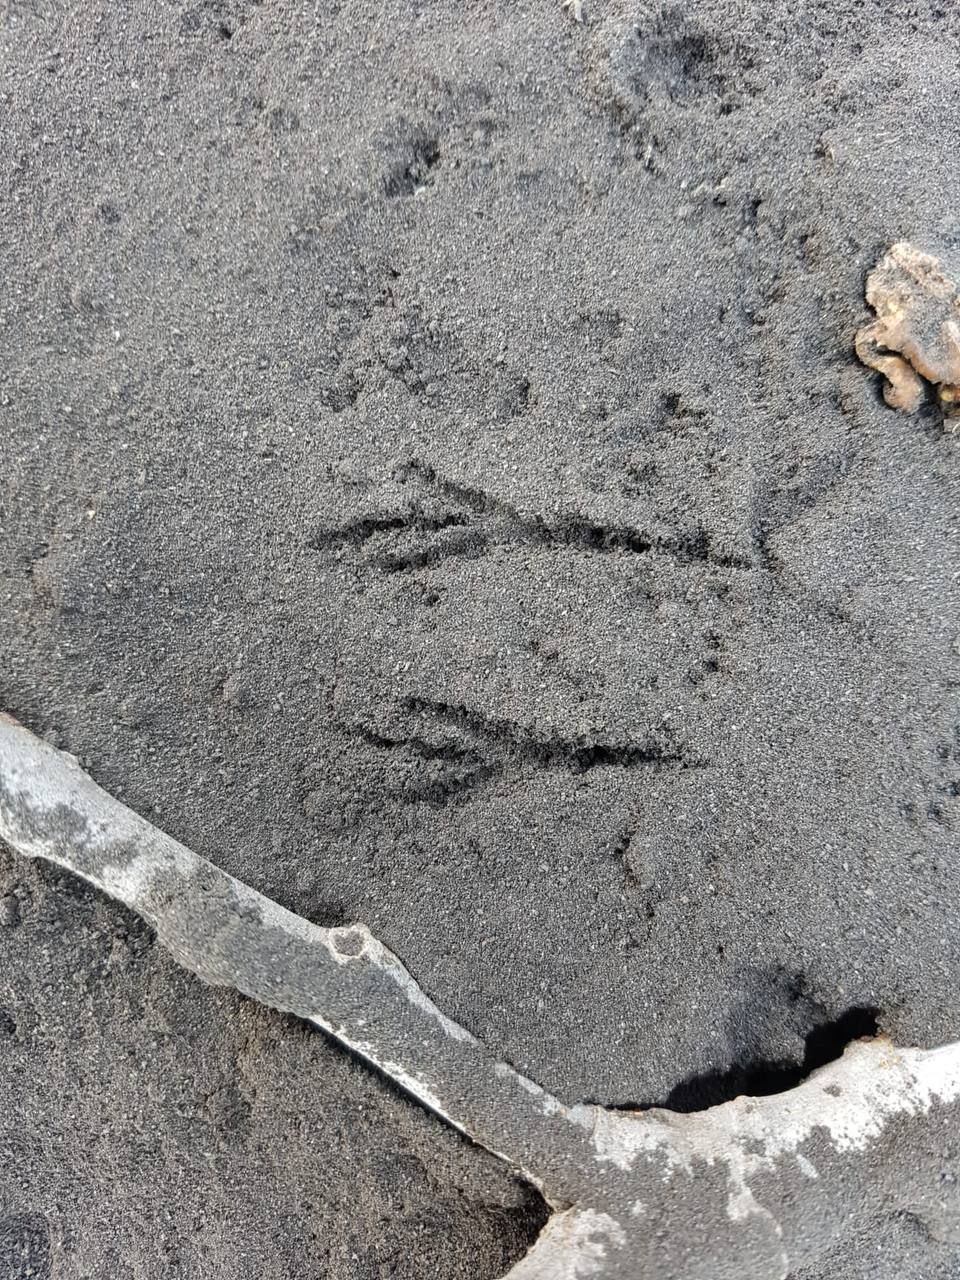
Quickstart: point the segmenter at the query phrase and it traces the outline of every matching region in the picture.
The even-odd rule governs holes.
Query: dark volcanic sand
[[[81,758],[101,784],[185,843],[313,921],[366,921],[445,1010],[521,1069],[569,1101],[661,1102],[689,1077],[802,1057],[808,1032],[863,1006],[898,1040],[929,1045],[960,1036],[960,893],[955,852],[960,809],[960,447],[929,410],[912,419],[888,410],[851,351],[867,272],[887,244],[902,237],[960,267],[960,13],[942,3],[595,3],[582,26],[557,3],[73,3],[17,0],[3,12],[0,90],[0,705]],[[182,975],[131,917],[60,876],[1,854],[0,1027],[0,1277],[498,1277],[536,1229],[538,1206],[501,1170],[315,1034]],[[880,1222],[826,1263],[823,1276],[953,1277],[960,1255],[902,1223]]]

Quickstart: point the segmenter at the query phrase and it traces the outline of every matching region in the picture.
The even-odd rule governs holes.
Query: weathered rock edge
[[[781,1280],[822,1253],[838,1232],[883,1213],[908,1212],[938,1239],[960,1239],[960,1041],[932,1050],[897,1047],[883,1037],[851,1044],[842,1058],[783,1094],[733,1101],[696,1114],[615,1111],[591,1105],[567,1106],[502,1061],[438,1009],[395,956],[360,924],[328,930],[298,917],[170,838],[103,791],[70,756],[41,741],[10,716],[0,715],[0,837],[25,857],[46,859],[82,877],[144,918],[180,964],[209,983],[231,987],[271,1007],[304,1017],[364,1058],[438,1115],[501,1158],[539,1189],[555,1212],[528,1256],[509,1273],[513,1280],[568,1280],[589,1276],[660,1280]]]

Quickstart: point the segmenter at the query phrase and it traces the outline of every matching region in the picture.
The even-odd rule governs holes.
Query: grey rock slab
[[[884,1036],[862,1041],[792,1090],[765,1098],[742,1097],[699,1113],[613,1110],[590,1104],[567,1106],[494,1055],[433,1003],[398,959],[361,924],[323,929],[285,909],[170,838],[101,789],[71,756],[38,739],[11,717],[0,715],[0,836],[23,856],[44,858],[75,873],[144,917],[179,963],[209,983],[232,987],[258,1001],[310,1021],[376,1067],[432,1111],[504,1160],[539,1189],[555,1212],[532,1250],[509,1274],[516,1280],[559,1280],[588,1276],[672,1280],[777,1280],[823,1255],[841,1229],[882,1212],[909,1213],[939,1240],[960,1235],[960,1042],[929,1050],[897,1047]]]

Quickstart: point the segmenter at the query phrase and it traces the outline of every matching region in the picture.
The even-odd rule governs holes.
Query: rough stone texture
[[[892,416],[852,352],[868,269],[900,238],[950,263],[960,239],[953,145],[960,113],[957,17],[945,3],[599,5],[580,24],[554,3],[400,5],[8,5],[3,18],[0,352],[0,705],[89,761],[99,781],[179,838],[293,909],[325,924],[363,918],[447,1010],[500,1054],[567,1100],[657,1101],[686,1077],[754,1059],[797,1059],[810,1026],[856,1005],[877,1007],[896,1040],[929,1044],[957,1038],[958,540],[958,446],[934,418]],[[71,1076],[71,962],[50,959],[46,1050],[29,1056],[46,1108]],[[1,927],[5,1005],[38,968],[24,928]],[[339,1205],[341,1238],[380,1239],[366,1209]],[[70,901],[61,908],[69,955],[89,926]],[[924,1242],[891,1225],[900,1259]],[[332,1108],[337,1095],[324,1070],[312,1085]],[[91,997],[90,1018],[110,1019],[107,994]],[[474,1266],[500,1264],[477,1236]],[[97,1082],[76,1106],[96,1115]],[[35,1209],[3,1201],[18,1222]]]
[[[884,374],[883,396],[889,405],[911,413],[916,412],[928,394],[933,393],[947,417],[955,417],[960,409],[960,304],[956,281],[946,275],[939,260],[902,241],[891,247],[867,278],[866,300],[876,313],[876,320],[862,327],[856,334],[855,348],[862,362]]]

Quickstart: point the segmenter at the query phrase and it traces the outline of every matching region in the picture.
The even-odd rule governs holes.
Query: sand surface
[[[960,447],[930,407],[913,418],[890,410],[852,352],[867,270],[901,238],[960,268],[960,20],[950,5],[746,0],[668,6],[597,0],[580,24],[560,3],[103,3],[14,0],[0,21],[0,706],[81,759],[102,785],[198,852],[317,923],[367,922],[449,1015],[566,1101],[661,1103],[690,1080],[801,1062],[811,1031],[868,1008],[898,1041],[930,1045],[960,1037],[960,571]],[[538,1228],[543,1207],[504,1171],[315,1034],[181,974],[137,921],[69,880],[0,851],[0,1278],[500,1277]],[[955,1277],[960,1253],[903,1221],[872,1223],[825,1261],[822,1277]]]

